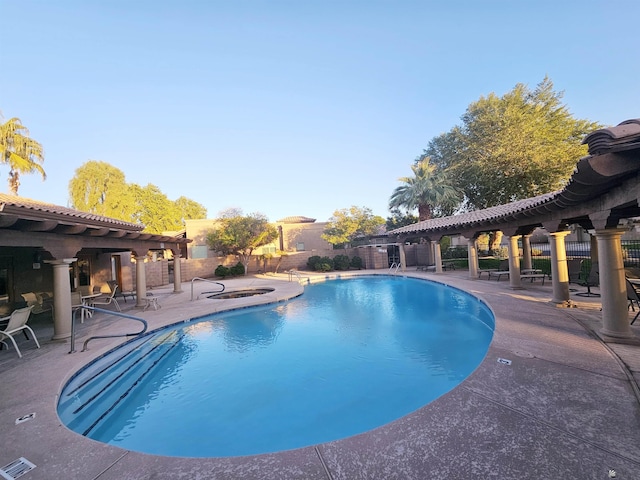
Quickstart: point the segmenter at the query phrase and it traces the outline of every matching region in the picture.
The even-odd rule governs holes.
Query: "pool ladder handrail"
[[[90,337],[84,342],[82,352],[86,351],[88,343],[93,339],[126,337],[137,336],[141,335],[147,331],[148,325],[146,321],[142,318],[122,313],[95,307],[87,306],[82,306],[73,310],[72,315],[70,349],[69,353],[75,353],[75,321],[77,312],[83,309],[90,312],[98,312],[112,315],[123,318],[126,318],[138,321],[142,323],[143,327],[141,331],[133,333],[108,335],[98,335]]]
[[[193,301],[193,293],[194,281],[198,280],[210,283],[218,284],[218,285],[222,286],[222,290],[217,291],[213,292],[200,292],[203,293],[220,293],[224,291],[225,289],[225,285],[219,282],[214,281],[199,277],[194,277],[191,281],[191,301]],[[198,296],[200,295],[199,293]]]
[[[389,270],[391,273],[392,269],[394,274],[397,273],[398,269],[402,266],[401,262],[395,263],[397,262],[394,262],[390,265]]]
[[[297,270],[293,269],[294,270],[289,270],[284,273],[287,273],[289,277],[289,282],[291,282],[294,276],[295,276],[298,282],[298,283],[302,284],[302,282],[307,281],[305,282],[309,283],[309,277],[303,277]]]

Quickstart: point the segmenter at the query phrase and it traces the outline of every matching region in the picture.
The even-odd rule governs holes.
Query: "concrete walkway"
[[[479,296],[490,305],[496,316],[496,332],[486,358],[469,378],[452,391],[402,419],[357,436],[312,447],[258,456],[208,459],[160,457],[133,452],[95,442],[68,430],[56,415],[57,396],[65,382],[82,366],[117,345],[122,339],[92,339],[87,352],[80,352],[83,342],[91,335],[138,330],[137,322],[99,314],[79,325],[76,352],[71,354],[69,341],[51,341],[53,329],[50,319],[31,319],[43,347],[37,350],[33,342],[18,336],[24,358],[19,359],[12,347],[0,353],[0,468],[22,456],[37,466],[21,479],[139,480],[144,479],[302,479],[306,480],[403,479],[581,479],[640,479],[640,345],[604,344],[598,336],[600,298],[572,296],[576,308],[558,308],[550,304],[551,286],[525,283],[523,290],[511,290],[507,281],[469,280],[467,271],[450,271],[440,274],[411,271],[406,274],[448,283]],[[143,312],[128,299],[123,311],[147,319],[151,329],[231,308],[263,302],[279,301],[302,294],[303,288],[285,274],[226,280],[227,289],[272,286],[274,293],[228,300],[210,300],[200,293],[216,290],[215,284],[195,282],[193,302],[190,283],[183,284],[183,293],[173,293],[173,287],[152,290],[162,308]],[[15,419],[35,413],[31,419],[17,424]],[[640,337],[640,325],[631,327]],[[379,270],[365,273],[386,274]]]

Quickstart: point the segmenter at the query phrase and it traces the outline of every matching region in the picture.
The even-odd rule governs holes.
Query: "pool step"
[[[58,414],[65,424],[74,431],[87,435],[103,421],[125,399],[134,392],[140,381],[180,343],[182,337],[175,330],[160,334],[143,337],[127,345],[125,349],[119,349],[103,357],[81,372],[69,382],[63,391],[58,406]]]

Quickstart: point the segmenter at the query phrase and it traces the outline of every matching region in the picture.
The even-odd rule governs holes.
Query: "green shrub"
[[[468,257],[468,247],[453,247],[446,250],[442,252],[442,258],[447,259],[463,259]]]
[[[230,275],[230,269],[222,265],[218,265],[214,272],[215,276],[224,278]]]
[[[320,256],[314,255],[316,256],[311,256],[307,261],[307,267],[311,270],[316,270],[316,264],[320,262],[321,258]]]
[[[350,267],[350,261],[348,256],[346,255],[338,255],[333,258],[335,270],[348,270]]]
[[[230,274],[234,276],[239,276],[244,275],[245,271],[245,269],[244,265],[240,262],[237,263],[237,264],[230,268]]]
[[[333,270],[334,270],[334,260],[328,257],[322,257],[315,265],[315,270],[318,271],[327,272]]]
[[[363,262],[360,256],[355,256],[351,258],[350,264],[351,268],[362,269],[363,267]]]

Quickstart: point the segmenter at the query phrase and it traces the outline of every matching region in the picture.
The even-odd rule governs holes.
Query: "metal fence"
[[[624,267],[640,267],[640,241],[632,240],[622,240],[622,251]],[[591,259],[591,242],[566,242],[566,254],[568,259]],[[550,259],[550,243],[536,243],[531,245],[532,259]]]

